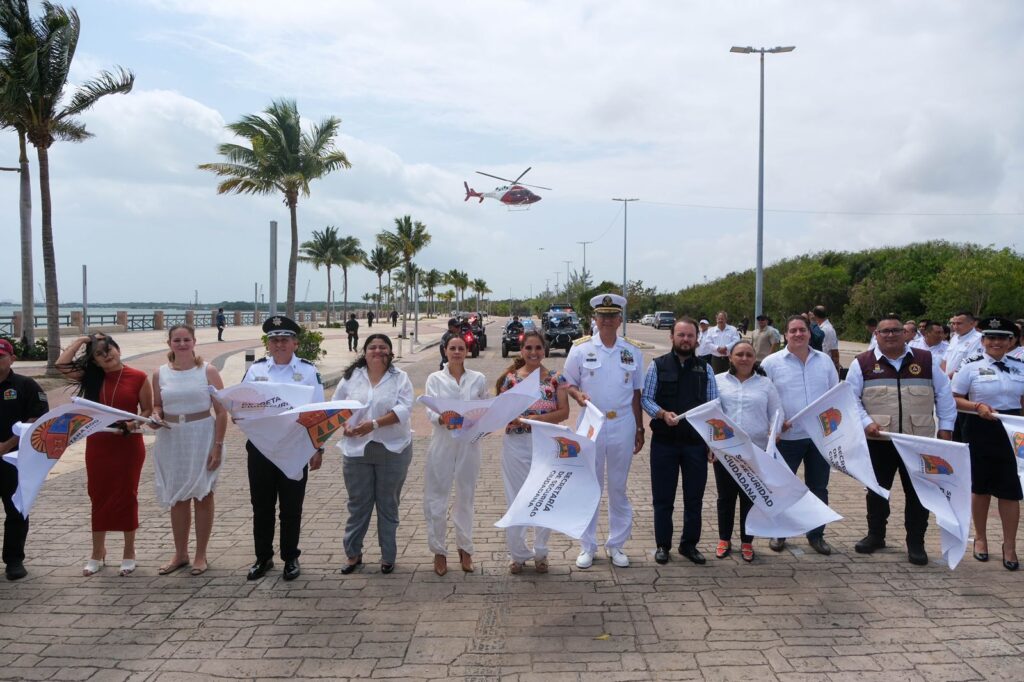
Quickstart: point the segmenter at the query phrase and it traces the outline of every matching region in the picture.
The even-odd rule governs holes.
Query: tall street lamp
[[[624,214],[623,256],[623,279],[622,294],[623,298],[627,298],[627,273],[626,269],[627,255],[628,206],[629,202],[637,201],[637,198],[612,198],[613,201],[623,202]],[[624,304],[622,314],[623,318],[622,325],[622,335],[625,339],[627,331],[627,306]]]
[[[755,317],[763,313],[763,185],[764,163],[764,53],[782,53],[794,51],[795,46],[767,48],[740,47],[732,46],[729,52],[744,54],[756,53],[760,55],[760,105],[759,128],[759,156],[757,222],[757,243],[755,285]]]

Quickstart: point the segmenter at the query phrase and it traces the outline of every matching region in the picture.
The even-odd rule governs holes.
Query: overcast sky
[[[80,145],[57,143],[50,151],[57,266],[62,301],[80,300],[81,264],[89,264],[91,301],[189,300],[197,289],[201,302],[252,298],[254,282],[267,282],[268,221],[280,222],[279,298],[284,299],[289,217],[280,197],[217,196],[215,177],[195,165],[216,160],[225,124],[261,110],[277,97],[295,98],[307,123],[334,114],[343,120],[338,144],[353,166],[316,182],[299,205],[300,240],[328,224],[372,247],[376,233],[406,213],[426,224],[434,240],[416,261],[425,268],[460,269],[487,281],[495,297],[528,296],[582,265],[584,240],[588,266],[596,280],[623,278],[623,214],[614,197],[637,197],[629,207],[628,276],[667,291],[752,266],[755,258],[758,114],[758,56],[729,53],[730,46],[796,45],[794,53],[766,55],[765,250],[767,261],[827,249],[853,250],[937,238],[1023,248],[1022,235],[1024,4],[1016,1],[770,2],[548,2],[288,0],[192,0],[80,0],[82,35],[73,75],[77,83],[117,64],[131,69],[137,78],[133,94],[106,98],[82,118],[96,137]],[[528,211],[511,212],[494,200],[464,202],[463,180],[480,191],[500,184],[473,171],[513,177],[530,165],[526,181],[554,188]],[[20,300],[16,175],[0,177],[7,248],[0,250],[0,299]],[[297,299],[324,300],[326,275],[300,264]],[[36,280],[42,282],[37,165],[32,154]],[[376,288],[376,276],[361,267],[350,274],[350,300]],[[0,165],[17,165],[16,137],[0,134]]]

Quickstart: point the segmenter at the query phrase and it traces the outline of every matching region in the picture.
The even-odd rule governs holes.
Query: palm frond
[[[75,92],[68,104],[56,118],[59,119],[77,115],[90,108],[102,97],[113,94],[124,94],[130,92],[133,88],[135,76],[131,71],[117,66],[117,75],[107,71],[101,72],[99,76],[82,84]]]

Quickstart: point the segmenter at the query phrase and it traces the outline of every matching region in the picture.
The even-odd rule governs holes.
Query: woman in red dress
[[[119,573],[122,577],[131,574],[136,569],[134,539],[138,525],[138,488],[146,450],[136,421],[125,421],[116,425],[120,433],[100,432],[87,438],[85,455],[88,491],[92,508],[92,555],[83,568],[83,576],[90,576],[100,571],[105,563],[107,531],[121,531],[124,535],[124,551]],[[77,338],[58,358],[58,369],[79,386],[78,394],[89,400],[148,417],[153,410],[153,393],[151,384],[145,372],[125,366],[121,361],[120,348],[111,337],[101,334]],[[84,352],[75,357],[84,346]]]

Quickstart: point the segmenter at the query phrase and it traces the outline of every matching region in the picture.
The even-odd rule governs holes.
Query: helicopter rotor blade
[[[515,183],[523,187],[527,187],[539,189],[550,191],[552,191],[552,188],[534,185],[523,183]]]
[[[514,181],[494,175],[487,173],[476,171],[476,173],[489,177],[513,184],[515,184]]]
[[[526,175],[532,168],[533,167],[529,167],[521,173],[516,179],[513,183],[514,184],[518,184],[522,177]]]

